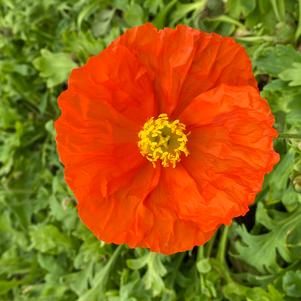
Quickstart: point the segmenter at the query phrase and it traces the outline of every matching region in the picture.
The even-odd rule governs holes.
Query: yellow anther
[[[139,139],[138,146],[142,155],[153,164],[154,168],[156,166],[156,162],[159,160],[164,168],[170,166],[175,167],[177,162],[181,161],[181,151],[186,156],[190,155],[186,146],[188,134],[185,134],[186,126],[178,120],[170,121],[167,114],[160,114],[157,119],[151,118],[144,124],[143,129],[138,133]]]

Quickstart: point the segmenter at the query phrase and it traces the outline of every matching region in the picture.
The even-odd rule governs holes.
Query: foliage
[[[301,0],[279,0],[207,0],[190,1],[186,0],[80,0],[76,1],[66,0],[0,0],[0,228],[0,301],[74,301],[137,301],[152,300],[171,301],[175,300],[194,301],[219,300],[242,301],[263,301],[300,300],[301,296],[301,155],[300,133],[301,125],[301,61],[300,46],[301,24]],[[161,28],[182,23],[204,30],[232,36],[245,46],[250,55],[262,94],[269,101],[276,119],[276,127],[282,133],[294,133],[295,140],[284,134],[275,142],[282,159],[273,172],[266,177],[262,190],[247,216],[235,220],[229,228],[221,228],[215,237],[203,247],[168,257],[141,249],[131,250],[124,246],[107,245],[97,240],[79,221],[76,211],[76,202],[63,180],[63,171],[56,154],[53,121],[58,117],[57,96],[66,86],[66,79],[72,68],[85,62],[89,56],[97,53],[127,28],[149,21]]]

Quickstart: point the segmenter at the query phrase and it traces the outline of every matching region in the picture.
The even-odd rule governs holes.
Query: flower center
[[[139,139],[138,146],[142,155],[148,159],[152,163],[155,168],[156,164],[159,159],[163,167],[168,167],[172,165],[173,169],[180,160],[180,156],[182,151],[187,157],[189,154],[186,144],[188,140],[187,137],[190,133],[186,134],[185,133],[186,126],[178,120],[170,121],[167,114],[160,114],[156,120],[152,117],[144,124],[143,128],[138,135]]]

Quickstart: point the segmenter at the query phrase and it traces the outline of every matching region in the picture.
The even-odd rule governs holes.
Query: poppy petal
[[[59,101],[62,112],[61,117],[57,120],[55,125],[57,133],[57,146],[61,160],[64,164],[65,168],[65,179],[77,197],[84,196],[93,191],[101,191],[104,196],[108,193],[108,186],[110,181],[124,173],[141,165],[144,161],[137,148],[137,126],[107,105],[99,103],[97,110],[94,108],[93,101],[71,91],[70,89],[60,95]]]
[[[160,180],[157,187],[150,194],[145,203],[145,204],[156,218],[149,234],[145,237],[144,246],[149,247],[158,252],[166,254],[170,254],[178,251],[190,249],[196,245],[205,243],[216,229],[217,225],[210,223],[210,213],[207,209],[205,200],[198,190],[197,185],[186,170],[179,163],[176,168],[166,168],[162,169]],[[182,236],[185,230],[185,238]]]
[[[182,84],[189,69],[196,51],[196,42],[199,38],[200,32],[186,26],[178,26],[175,30],[168,28],[158,31],[152,24],[148,23],[143,26],[137,27],[129,30],[112,44],[124,45],[130,49],[148,69],[150,74],[152,74],[154,79],[154,87],[158,101],[159,108],[160,112],[171,114],[177,105]]]
[[[200,37],[191,67],[185,78],[185,80],[182,86],[180,97],[181,101],[178,106],[177,111],[185,108],[194,97],[215,87],[222,84],[237,86],[249,85],[257,89],[257,82],[252,72],[252,64],[245,50],[240,44],[236,43],[234,39],[229,37],[223,37],[215,33],[203,33]]]
[[[175,30],[168,28],[158,31],[152,24],[148,23],[147,24],[127,30],[126,33],[116,40],[112,45],[123,45],[129,48],[132,53],[142,62],[153,76],[154,80],[154,87],[159,103],[160,112],[170,114],[176,109],[178,113],[182,109],[196,96],[201,93],[206,91],[219,84],[250,85],[257,88],[257,83],[252,73],[252,66],[244,48],[237,43],[231,38],[226,38],[214,33],[207,33],[196,30],[184,25],[178,25]]]
[[[191,133],[189,137],[188,146],[190,156],[184,158],[182,164],[189,171],[207,202],[208,207],[214,210],[217,223],[221,221],[224,215],[224,223],[230,222],[233,217],[244,214],[248,211],[248,207],[254,200],[257,192],[260,191],[265,173],[270,172],[272,168],[279,160],[278,154],[273,151],[273,138],[277,136],[277,132],[272,127],[274,120],[267,104],[253,87],[247,86],[235,87],[223,85],[196,97],[184,111],[179,116],[181,122],[185,122]]]
[[[146,70],[124,46],[119,46],[104,51],[99,55],[90,59],[86,65],[73,71],[69,79],[68,90],[62,93],[59,98],[59,103],[62,113],[60,117],[56,122],[57,138],[57,145],[61,160],[65,166],[65,179],[75,194],[77,198],[81,195],[87,195],[88,191],[100,190],[104,196],[108,193],[109,183],[122,174],[139,166],[144,162],[137,146],[138,138],[138,133],[146,119],[155,112],[155,105],[151,82]],[[123,72],[117,72],[119,64]],[[98,183],[94,189],[94,183]],[[110,72],[110,68],[115,70]]]
[[[99,54],[90,58],[84,66],[74,69],[68,81],[68,88],[81,94],[92,100],[95,106],[100,102],[106,102],[117,111],[133,121],[137,122],[141,125],[151,116],[155,115],[157,110],[154,95],[152,80],[148,71],[140,61],[123,45],[118,45],[106,49]]]
[[[100,194],[91,196],[90,194],[88,199],[84,198],[78,199],[78,211],[82,220],[97,237],[107,242],[120,243],[126,242],[129,246],[134,247],[143,243],[144,238],[155,222],[155,218],[150,210],[144,205],[144,201],[148,195],[157,185],[160,175],[160,168],[154,169],[151,164],[145,164],[139,168],[128,173],[118,180],[119,184],[119,189],[109,196],[104,198]]]

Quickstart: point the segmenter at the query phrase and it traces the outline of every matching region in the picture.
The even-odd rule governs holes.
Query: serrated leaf
[[[77,301],[94,301],[103,300],[103,299],[105,295],[105,291],[108,280],[109,274],[113,267],[120,254],[122,249],[122,245],[119,245],[115,250],[113,254],[104,267],[101,268],[96,275],[93,282],[93,286],[87,291],[82,295],[80,297]]]
[[[301,297],[301,270],[297,270],[295,271],[289,271],[284,274],[282,281],[282,285],[284,290],[287,294],[288,296],[296,298]]]
[[[240,17],[245,17],[247,16],[255,9],[256,5],[256,0],[228,0],[226,3],[227,11],[229,12],[230,16],[232,16],[238,19],[242,18]]]
[[[32,244],[32,247],[43,253],[58,254],[63,251],[68,252],[72,252],[73,247],[71,241],[67,235],[62,233],[58,228],[50,224],[40,225],[31,227],[30,231],[30,235]]]
[[[142,8],[139,4],[133,3],[127,8],[127,9],[124,14],[124,17],[127,23],[131,26],[135,26],[139,25],[143,23],[144,16],[144,12]]]
[[[254,235],[248,232],[244,226],[239,226],[237,229],[237,233],[240,237],[242,239],[234,243],[236,254],[231,254],[236,258],[245,262],[262,273],[271,272],[276,272],[279,268],[276,258],[278,252],[285,261],[291,262],[291,256],[289,250],[287,241],[290,234],[301,226],[301,221],[300,216],[301,212],[301,208],[291,213],[282,213],[275,211],[273,220],[267,213],[266,210],[260,202],[257,208],[257,222],[265,226],[270,231],[267,233],[259,235]]]
[[[46,49],[41,49],[41,56],[35,59],[33,63],[36,69],[40,71],[40,76],[46,80],[47,87],[51,88],[67,80],[68,76],[73,68],[77,66],[76,64],[67,53],[60,52],[56,53],[53,53]]]
[[[264,288],[258,287],[251,288],[235,283],[229,283],[229,284],[223,287],[223,291],[228,301],[284,301],[283,296],[274,286],[270,285],[268,286],[267,290],[263,289]]]
[[[282,190],[286,189],[288,184],[288,180],[293,170],[293,164],[295,156],[295,151],[291,150],[284,155],[279,163],[275,168],[273,172],[270,176],[269,181],[270,185],[277,187],[277,189]]]
[[[283,81],[287,81],[289,82],[289,86],[300,86],[301,84],[301,63],[293,63],[291,67],[287,69],[286,69],[279,74],[279,78],[283,80]]]
[[[259,73],[268,74],[272,76],[278,76],[282,72],[293,65],[293,63],[301,63],[301,53],[296,50],[290,45],[276,45],[276,46],[264,48],[258,55],[252,65],[257,69]]]
[[[162,0],[148,0],[144,1],[144,4],[143,4],[146,9],[148,9],[151,14],[155,14],[159,11],[164,7],[164,1]]]
[[[146,289],[151,289],[154,296],[160,294],[164,288],[164,282],[162,278],[167,272],[162,262],[164,260],[164,256],[162,255],[150,252],[143,256],[137,259],[132,259],[127,261],[128,266],[133,269],[140,269],[146,266],[147,270],[143,277],[143,281],[145,285]]]
[[[170,23],[173,25],[177,24],[179,21],[180,20],[186,17],[189,13],[194,12],[198,12],[202,11],[205,7],[206,3],[206,0],[199,0],[192,3],[183,4],[179,2],[176,7],[174,11],[171,16],[172,20],[174,20]]]
[[[0,295],[3,295],[10,290],[18,286],[21,282],[22,281],[12,280],[10,281],[0,280]]]

